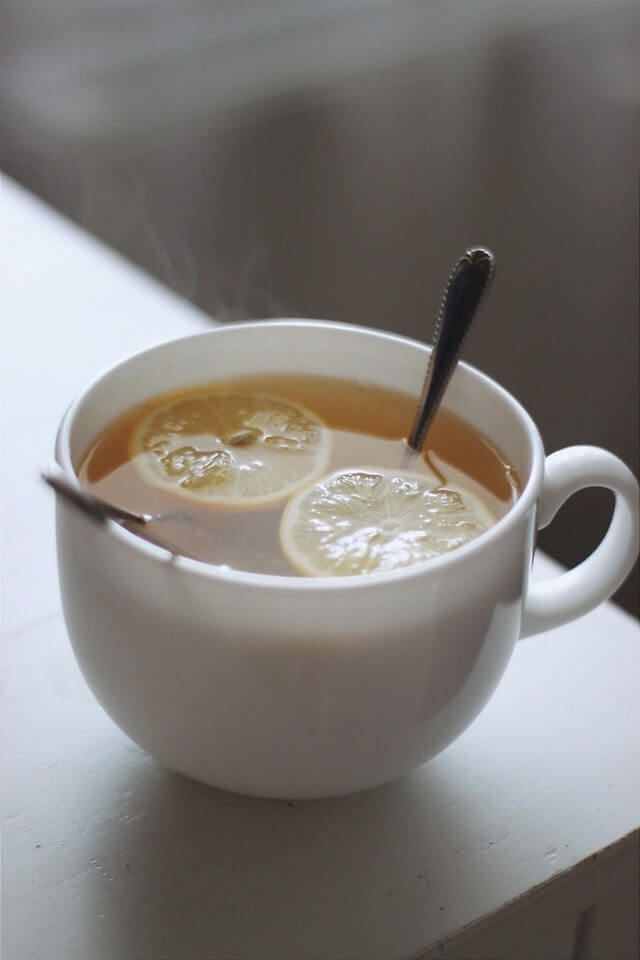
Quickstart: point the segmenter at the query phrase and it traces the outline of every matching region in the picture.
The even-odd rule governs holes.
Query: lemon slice
[[[407,471],[360,467],[334,473],[298,493],[286,506],[280,526],[280,539],[283,550],[293,566],[303,573],[312,576],[348,576],[393,570],[426,561],[467,543],[494,524],[496,520],[476,496],[456,485],[442,485],[437,478]]]
[[[166,403],[154,409],[140,421],[131,436],[130,453],[139,472],[148,482],[188,499],[206,503],[234,506],[256,506],[274,503],[289,496],[302,485],[311,482],[326,469],[330,448],[330,431],[315,414],[290,401],[265,395],[244,395],[203,389]]]

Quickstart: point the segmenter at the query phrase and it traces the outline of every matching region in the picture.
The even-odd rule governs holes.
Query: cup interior
[[[303,373],[353,379],[403,391],[419,398],[431,349],[415,341],[361,327],[308,320],[261,321],[220,327],[197,335],[165,343],[127,359],[98,378],[74,401],[59,430],[56,447],[56,459],[68,473],[73,473],[91,442],[112,420],[139,403],[172,390],[236,376]],[[485,375],[461,362],[455,370],[442,405],[461,417],[491,441],[517,471],[522,485],[521,496],[499,524],[525,509],[536,496],[542,474],[543,452],[540,437],[528,414],[510,394]]]

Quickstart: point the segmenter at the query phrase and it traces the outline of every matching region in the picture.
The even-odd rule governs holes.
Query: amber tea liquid
[[[162,521],[155,530],[185,552],[204,561],[238,570],[299,577],[280,547],[279,526],[286,500],[266,507],[246,509],[193,502],[149,484],[137,470],[130,456],[130,440],[136,425],[156,407],[174,398],[184,398],[204,386],[200,384],[159,396],[133,408],[112,422],[88,449],[77,468],[80,480],[100,498],[131,510],[162,515],[174,511],[190,514],[190,519]],[[404,440],[412,424],[418,399],[403,393],[356,381],[303,375],[272,375],[241,378],[215,383],[215,391],[251,394],[265,394],[296,402],[318,415],[330,429],[332,437],[331,457],[326,472],[355,466],[400,468],[405,447]],[[488,440],[458,416],[441,408],[430,431],[427,450],[411,469],[439,473],[444,483],[456,483],[477,494],[497,520],[512,506],[521,489],[514,469]]]

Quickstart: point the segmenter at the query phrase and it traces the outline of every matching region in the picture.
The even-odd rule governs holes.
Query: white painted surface
[[[436,760],[391,786],[341,800],[289,804],[226,795],[165,772],[118,731],[92,700],[73,660],[58,607],[50,499],[35,479],[39,465],[50,456],[52,435],[64,405],[89,375],[140,345],[203,326],[203,317],[6,182],[3,203],[4,264],[3,397],[3,638],[0,673],[4,712],[1,790],[3,821],[3,955],[11,960],[148,960],[214,957],[399,957],[423,952],[490,914],[504,913],[515,898],[539,903],[539,884],[553,879],[567,910],[584,910],[619,875],[627,897],[637,892],[637,836],[621,840],[637,828],[640,803],[640,630],[632,619],[608,603],[572,625],[521,642],[493,699],[470,729]],[[591,924],[599,939],[589,956],[602,955],[612,941],[602,929],[606,910]],[[16,469],[12,455],[28,418],[33,438]],[[585,872],[584,859],[596,855],[612,873]],[[561,909],[548,927],[569,940]],[[549,575],[555,565],[539,556],[537,575]],[[547,955],[569,956],[564,947],[559,954],[545,941]],[[47,384],[44,404],[33,385]]]

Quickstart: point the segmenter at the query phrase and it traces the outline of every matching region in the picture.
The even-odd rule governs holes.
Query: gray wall
[[[517,3],[504,0],[448,3],[266,3],[210,4],[157,1],[150,21],[143,5],[70,1],[52,7],[12,0],[0,71],[2,167],[220,319],[284,315],[320,316],[390,329],[428,339],[449,265],[469,243],[486,243],[497,253],[498,271],[494,288],[464,354],[514,392],[538,422],[548,450],[583,441],[609,447],[638,472],[638,158],[640,154],[640,5],[619,3]],[[574,563],[593,547],[607,523],[609,495],[591,492],[575,496],[540,542],[565,563]],[[630,609],[638,611],[637,570],[618,597]]]

